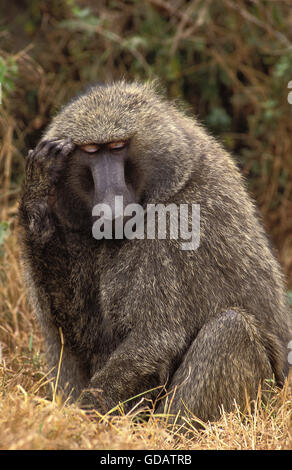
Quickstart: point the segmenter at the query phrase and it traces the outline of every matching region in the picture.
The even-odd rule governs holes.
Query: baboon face
[[[77,146],[70,159],[68,174],[68,178],[71,187],[74,186],[74,192],[83,202],[86,205],[87,213],[91,213],[96,204],[105,205],[111,210],[104,214],[105,219],[110,218],[114,224],[115,219],[121,216],[117,211],[115,203],[116,196],[123,196],[123,210],[127,205],[140,202],[141,190],[141,179],[135,159],[130,150],[131,146],[130,140],[120,140],[107,143],[90,143]]]

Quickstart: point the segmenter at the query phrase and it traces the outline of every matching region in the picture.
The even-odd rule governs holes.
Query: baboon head
[[[76,149],[70,157],[62,184],[63,195],[70,207],[70,212],[79,212],[78,220],[83,220],[85,214],[90,219],[93,205],[105,203],[111,207],[114,219],[117,215],[114,211],[114,196],[123,196],[124,206],[131,203],[145,204],[151,202],[162,202],[169,200],[169,196],[176,193],[186,182],[194,163],[192,159],[193,150],[191,142],[186,130],[188,119],[173,106],[158,96],[152,85],[130,84],[119,82],[112,85],[94,86],[71,102],[55,117],[44,138],[71,138],[76,145]]]

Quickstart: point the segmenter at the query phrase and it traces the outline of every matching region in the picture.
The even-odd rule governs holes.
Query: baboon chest
[[[100,283],[99,266],[96,251],[86,246],[79,245],[77,250],[72,243],[70,251],[65,245],[56,250],[43,254],[43,260],[50,259],[50,263],[42,264],[42,280],[49,302],[50,313],[51,319],[57,328],[62,328],[65,341],[72,351],[89,359],[92,355],[100,352],[104,355],[110,354],[117,341],[114,337],[111,324],[108,318],[106,320],[101,307],[99,287]]]

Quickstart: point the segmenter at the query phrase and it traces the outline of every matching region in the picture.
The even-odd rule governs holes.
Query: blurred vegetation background
[[[15,0],[11,2],[0,0],[0,82],[2,86],[2,102],[0,106],[0,203],[1,207],[0,248],[16,218],[18,197],[24,172],[24,157],[29,149],[34,147],[52,116],[65,102],[91,83],[121,78],[142,80],[157,77],[170,98],[178,98],[188,104],[190,109],[225,146],[236,158],[262,214],[264,222],[274,244],[288,280],[288,286],[292,289],[292,106],[287,100],[292,78],[292,0],[190,0],[121,0],[50,0]]]

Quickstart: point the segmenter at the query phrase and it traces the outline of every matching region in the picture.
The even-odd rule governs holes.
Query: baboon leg
[[[187,409],[194,415],[204,421],[220,419],[220,407],[224,407],[224,411],[231,411],[235,400],[242,409],[246,405],[246,395],[252,399],[257,396],[259,382],[272,377],[272,369],[260,336],[252,316],[232,310],[228,310],[213,318],[204,325],[191,345],[182,362],[172,378],[169,388],[171,392],[166,401],[159,406],[159,412],[187,414]],[[168,403],[170,410],[166,409]]]

